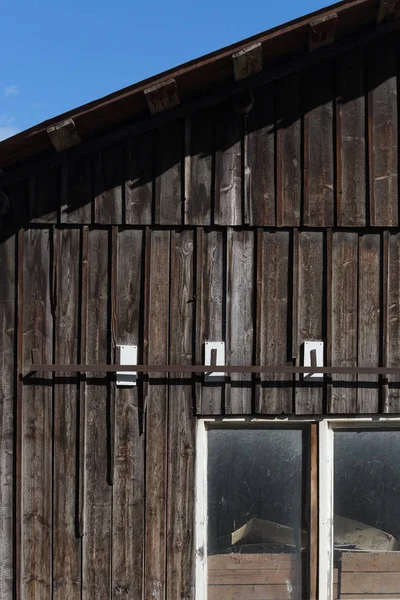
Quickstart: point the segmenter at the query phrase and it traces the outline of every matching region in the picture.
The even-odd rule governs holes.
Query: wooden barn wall
[[[312,339],[325,340],[325,364],[343,366],[399,366],[400,354],[400,247],[398,173],[397,40],[392,36],[327,63],[254,90],[254,108],[245,116],[230,101],[93,155],[84,156],[7,188],[12,214],[2,217],[0,237],[0,396],[0,598],[28,600],[98,598],[194,599],[194,476],[196,415],[282,415],[400,413],[400,382],[397,377],[333,376],[331,380],[310,383],[289,375],[233,375],[221,384],[204,383],[201,376],[157,374],[141,377],[135,389],[116,388],[112,375],[36,375],[23,379],[33,355],[43,363],[114,362],[115,344],[138,344],[140,363],[202,363],[204,340],[225,340],[227,364],[300,365],[302,342]]]

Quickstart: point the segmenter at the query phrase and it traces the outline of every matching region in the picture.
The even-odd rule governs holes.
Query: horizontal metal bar
[[[210,365],[129,365],[107,364],[72,364],[68,365],[64,364],[32,364],[30,367],[30,372],[53,372],[68,373],[86,372],[99,373],[132,371],[146,373],[201,373],[210,371]],[[213,372],[237,373],[249,373],[302,374],[306,373],[362,375],[400,375],[400,367],[318,367],[285,365],[281,366],[228,365],[218,366],[212,365]]]

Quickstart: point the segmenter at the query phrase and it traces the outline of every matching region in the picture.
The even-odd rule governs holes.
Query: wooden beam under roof
[[[400,16],[400,0],[381,0],[378,13],[377,22],[378,24],[386,20],[395,19]]]
[[[234,75],[235,80],[238,81],[262,71],[262,46],[260,42],[246,47],[237,52],[232,55]]]
[[[60,122],[48,128],[47,131],[52,144],[58,153],[59,152],[80,144],[81,140],[76,127],[74,120],[70,118]]]
[[[144,92],[149,109],[152,115],[155,115],[165,111],[165,110],[173,108],[179,105],[180,103],[176,80],[174,78],[169,80],[145,89]]]
[[[314,51],[322,47],[332,44],[335,40],[338,17],[337,13],[333,13],[323,17],[314,21],[310,22],[309,45],[309,52]]]

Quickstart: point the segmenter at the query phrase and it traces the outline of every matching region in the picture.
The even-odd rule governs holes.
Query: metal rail
[[[129,372],[152,373],[207,373],[211,372],[230,373],[253,373],[264,374],[268,373],[281,374],[322,374],[327,375],[331,374],[354,375],[400,375],[400,367],[344,367],[336,366],[326,367],[285,365],[281,366],[229,365],[218,366],[214,365],[132,365],[107,364],[30,364],[30,373],[39,372],[80,373],[86,372],[99,373]]]

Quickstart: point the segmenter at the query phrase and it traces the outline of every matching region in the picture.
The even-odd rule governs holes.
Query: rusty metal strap
[[[30,364],[30,373],[38,372],[81,373],[89,372],[94,373],[108,373],[131,371],[146,373],[204,373],[210,371],[210,365],[135,365],[101,364]],[[265,374],[269,373],[282,374],[291,374],[318,373],[328,375],[332,374],[353,375],[400,375],[400,367],[344,367],[336,366],[326,367],[285,365],[281,366],[229,365],[217,366],[213,366],[213,372],[230,373],[252,373]]]

